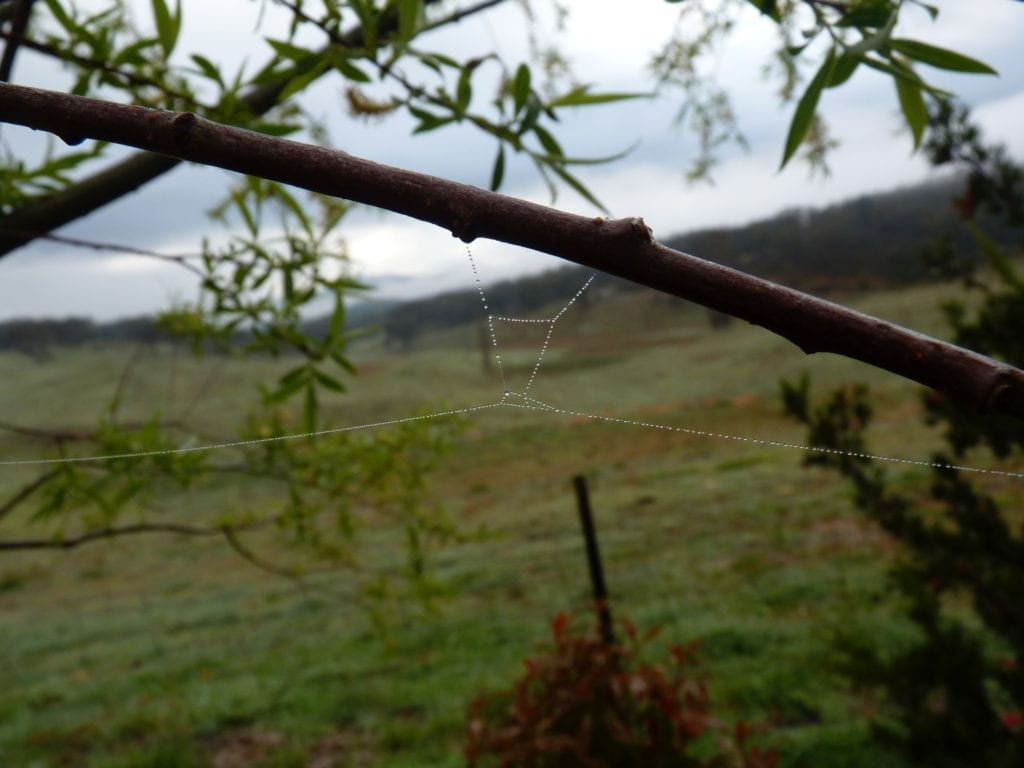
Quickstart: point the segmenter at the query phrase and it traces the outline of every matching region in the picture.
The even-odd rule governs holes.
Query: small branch
[[[241,542],[236,533],[236,529],[226,526],[219,529],[233,550],[251,564],[271,574],[295,580],[298,576],[296,572],[276,565],[261,558]]]
[[[0,506],[0,520],[7,516],[10,512],[27,499],[53,477],[60,473],[61,469],[55,469],[44,473],[31,482],[24,486]]]
[[[23,436],[57,443],[77,441],[78,442],[93,441],[99,439],[100,433],[94,430],[53,429],[22,426],[8,422],[0,422],[0,431],[6,431]],[[138,430],[149,426],[149,422],[125,422],[117,425],[121,430]],[[182,426],[179,420],[159,422],[157,426],[164,428],[177,428]]]
[[[0,422],[0,431],[5,431],[27,437],[54,442],[79,441],[95,440],[98,434],[94,431],[63,429],[54,429],[27,427],[7,422]]]
[[[182,104],[196,109],[211,110],[212,108],[197,101],[194,96],[171,88],[165,83],[114,67],[110,66],[106,61],[80,55],[24,36],[23,31],[17,32],[13,30],[6,32],[0,31],[0,38],[7,41],[8,46],[20,46],[65,63],[69,62],[88,70],[101,71],[113,77],[121,78],[128,84],[136,88],[150,87],[179,100]]]
[[[267,179],[396,212],[443,227],[468,243],[479,236],[514,244],[594,268],[751,322],[788,339],[807,353],[830,352],[861,361],[924,384],[975,410],[1000,412],[1024,419],[1024,371],[900,326],[657,244],[642,219],[588,218],[432,176],[374,163],[345,153],[213,123],[192,114],[159,111],[11,85],[0,85],[0,119],[61,135],[84,135]]]
[[[5,35],[6,41],[2,57],[0,57],[0,82],[6,82],[10,80],[17,51],[19,47],[23,42],[23,35],[28,25],[34,0],[13,0],[13,6],[11,12],[11,22],[9,30]]]
[[[72,538],[45,539],[0,540],[0,551],[58,549],[71,549],[87,543],[99,540],[117,538],[121,536],[154,533],[168,533],[192,536],[203,536],[222,535],[225,529],[193,526],[178,524],[143,523],[139,524],[92,530]]]

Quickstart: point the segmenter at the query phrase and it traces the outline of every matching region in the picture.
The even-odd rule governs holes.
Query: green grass
[[[358,576],[341,570],[293,584],[252,568],[216,540],[151,536],[102,542],[65,553],[5,553],[0,559],[0,765],[118,766],[291,765],[457,765],[466,707],[481,687],[507,686],[548,637],[550,619],[558,610],[586,611],[589,588],[570,479],[579,472],[588,475],[614,613],[664,630],[648,652],[663,660],[668,644],[698,639],[713,699],[724,718],[771,719],[784,766],[891,765],[870,744],[864,718],[868,707],[836,674],[830,640],[837,629],[854,624],[899,635],[884,595],[883,567],[892,553],[883,537],[854,513],[843,484],[830,474],[802,468],[800,451],[509,408],[481,412],[431,482],[430,494],[470,530],[484,525],[493,535],[435,549],[432,562],[449,595],[433,612],[411,603],[390,613],[385,631],[375,626],[356,598]],[[873,451],[927,458],[939,437],[918,422],[915,385],[844,359],[805,357],[787,343],[740,322],[712,333],[702,310],[646,297],[617,298],[564,316],[531,393],[560,408],[764,439],[801,442],[801,429],[780,416],[776,380],[808,370],[820,389],[851,378],[866,381],[877,391],[880,411],[871,435]],[[362,371],[348,394],[326,404],[334,423],[353,424],[406,416],[418,409],[460,408],[498,400],[504,385],[483,365],[474,330],[427,339],[421,348],[399,355],[368,342],[353,353]],[[231,438],[237,417],[256,398],[249,381],[287,369],[288,361],[198,361],[165,349],[143,354],[123,392],[125,418],[144,418],[154,406],[171,415],[192,403],[189,416],[212,439]],[[33,425],[89,425],[113,396],[131,349],[111,347],[68,351],[42,364],[12,355],[0,356],[0,419]],[[935,305],[944,288],[928,287],[858,299],[863,308],[934,332],[940,327]],[[157,512],[184,520],[260,494],[231,480],[157,502]],[[545,328],[499,329],[510,389],[523,387]],[[23,437],[0,432],[0,456],[31,456],[37,448]],[[25,467],[0,471],[3,498],[35,475]],[[3,522],[7,536],[32,530],[14,514]],[[392,540],[372,544],[373,557],[385,557]],[[995,491],[1010,494],[1010,484],[992,480]]]

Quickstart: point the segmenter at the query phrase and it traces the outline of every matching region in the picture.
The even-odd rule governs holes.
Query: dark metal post
[[[607,591],[597,542],[596,531],[593,522],[585,476],[577,475],[573,479],[585,541],[588,564],[594,598],[598,613],[602,638],[607,644],[615,643]]]

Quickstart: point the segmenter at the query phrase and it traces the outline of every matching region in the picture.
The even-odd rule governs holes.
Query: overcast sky
[[[659,238],[706,226],[743,223],[794,206],[819,206],[868,192],[885,190],[924,179],[931,172],[922,158],[912,155],[909,137],[901,133],[892,81],[860,70],[845,87],[826,93],[820,106],[842,146],[830,157],[831,177],[811,179],[797,162],[778,174],[777,167],[792,107],[780,108],[759,72],[773,41],[771,26],[752,12],[744,18],[712,67],[717,77],[729,89],[750,149],[725,148],[712,185],[686,185],[683,173],[696,152],[694,139],[673,124],[678,103],[669,98],[592,108],[566,115],[558,135],[570,155],[606,155],[638,143],[624,160],[579,172],[583,180],[616,216],[643,216]],[[36,243],[0,260],[0,317],[88,315],[102,319],[153,311],[173,301],[192,298],[195,287],[183,271],[137,257],[105,255]],[[900,32],[981,58],[1001,72],[998,78],[929,73],[931,81],[958,92],[971,106],[989,138],[1007,143],[1017,157],[1024,157],[1024,73],[1018,63],[1024,31],[1024,4],[1007,0],[933,0],[942,10],[938,23],[911,9]],[[606,90],[647,90],[650,84],[646,69],[651,54],[671,31],[680,7],[660,0],[631,0],[627,14],[620,0],[569,0],[571,15],[565,31],[555,39],[570,58],[579,77]],[[62,234],[170,252],[194,251],[212,229],[204,213],[224,193],[231,176],[216,170],[181,167],[130,197],[62,230]],[[356,272],[389,296],[412,296],[468,284],[472,278],[461,244],[444,231],[402,217],[366,210],[353,216],[345,233]],[[348,119],[337,80],[316,86],[304,104],[328,122],[335,145],[355,155],[486,186],[495,150],[494,143],[463,127],[409,140],[410,122],[399,116],[371,126]],[[184,0],[186,26],[181,52],[200,51],[223,62],[261,61],[255,30],[260,3],[243,0]],[[513,63],[526,57],[527,24],[516,2],[433,35],[428,45],[461,57],[494,50]],[[486,280],[557,266],[556,258],[479,240],[472,246]],[[527,164],[510,162],[504,192],[548,203],[548,193]],[[44,62],[27,53],[20,55],[14,81],[44,87],[63,87],[65,79]],[[20,129],[6,125],[2,138],[17,152],[37,151],[41,140]],[[583,213],[598,213],[574,194],[562,192],[555,205]],[[263,33],[273,33],[273,10],[263,21]],[[139,21],[145,24],[148,2],[139,4]]]

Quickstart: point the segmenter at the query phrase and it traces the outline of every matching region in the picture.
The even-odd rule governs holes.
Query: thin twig
[[[0,540],[0,551],[58,549],[71,549],[90,542],[130,535],[154,533],[168,533],[192,536],[204,536],[223,535],[224,527],[203,527],[169,523],[141,523],[132,525],[96,529],[71,538],[4,540]]]
[[[0,30],[0,39],[6,40],[9,48],[13,45],[22,47],[63,62],[70,62],[86,70],[101,71],[110,76],[121,78],[129,85],[138,88],[147,87],[155,89],[182,102],[180,106],[189,105],[194,109],[212,113],[214,108],[197,100],[194,95],[169,87],[166,83],[109,65],[106,61],[85,56],[25,37],[23,31],[19,32],[13,30],[5,32]]]
[[[235,529],[227,525],[219,529],[233,550],[251,564],[258,568],[274,575],[280,576],[294,580],[298,580],[298,574],[293,570],[278,566],[261,558],[243,544],[238,537]]]
[[[0,521],[4,518],[20,504],[26,500],[47,482],[63,470],[59,468],[43,473],[34,480],[23,487],[0,506]]]
[[[23,43],[23,35],[28,25],[34,0],[13,0],[10,29],[5,35],[6,43],[3,54],[0,58],[0,82],[6,82],[10,80],[16,55],[19,45]]]
[[[48,428],[28,427],[0,420],[0,431],[6,431],[23,436],[51,442],[85,442],[98,440],[101,433],[96,430],[79,430],[63,428]],[[139,430],[151,426],[151,422],[126,422],[117,425],[119,429],[130,431]],[[159,421],[156,426],[163,428],[182,428],[181,420]]]

